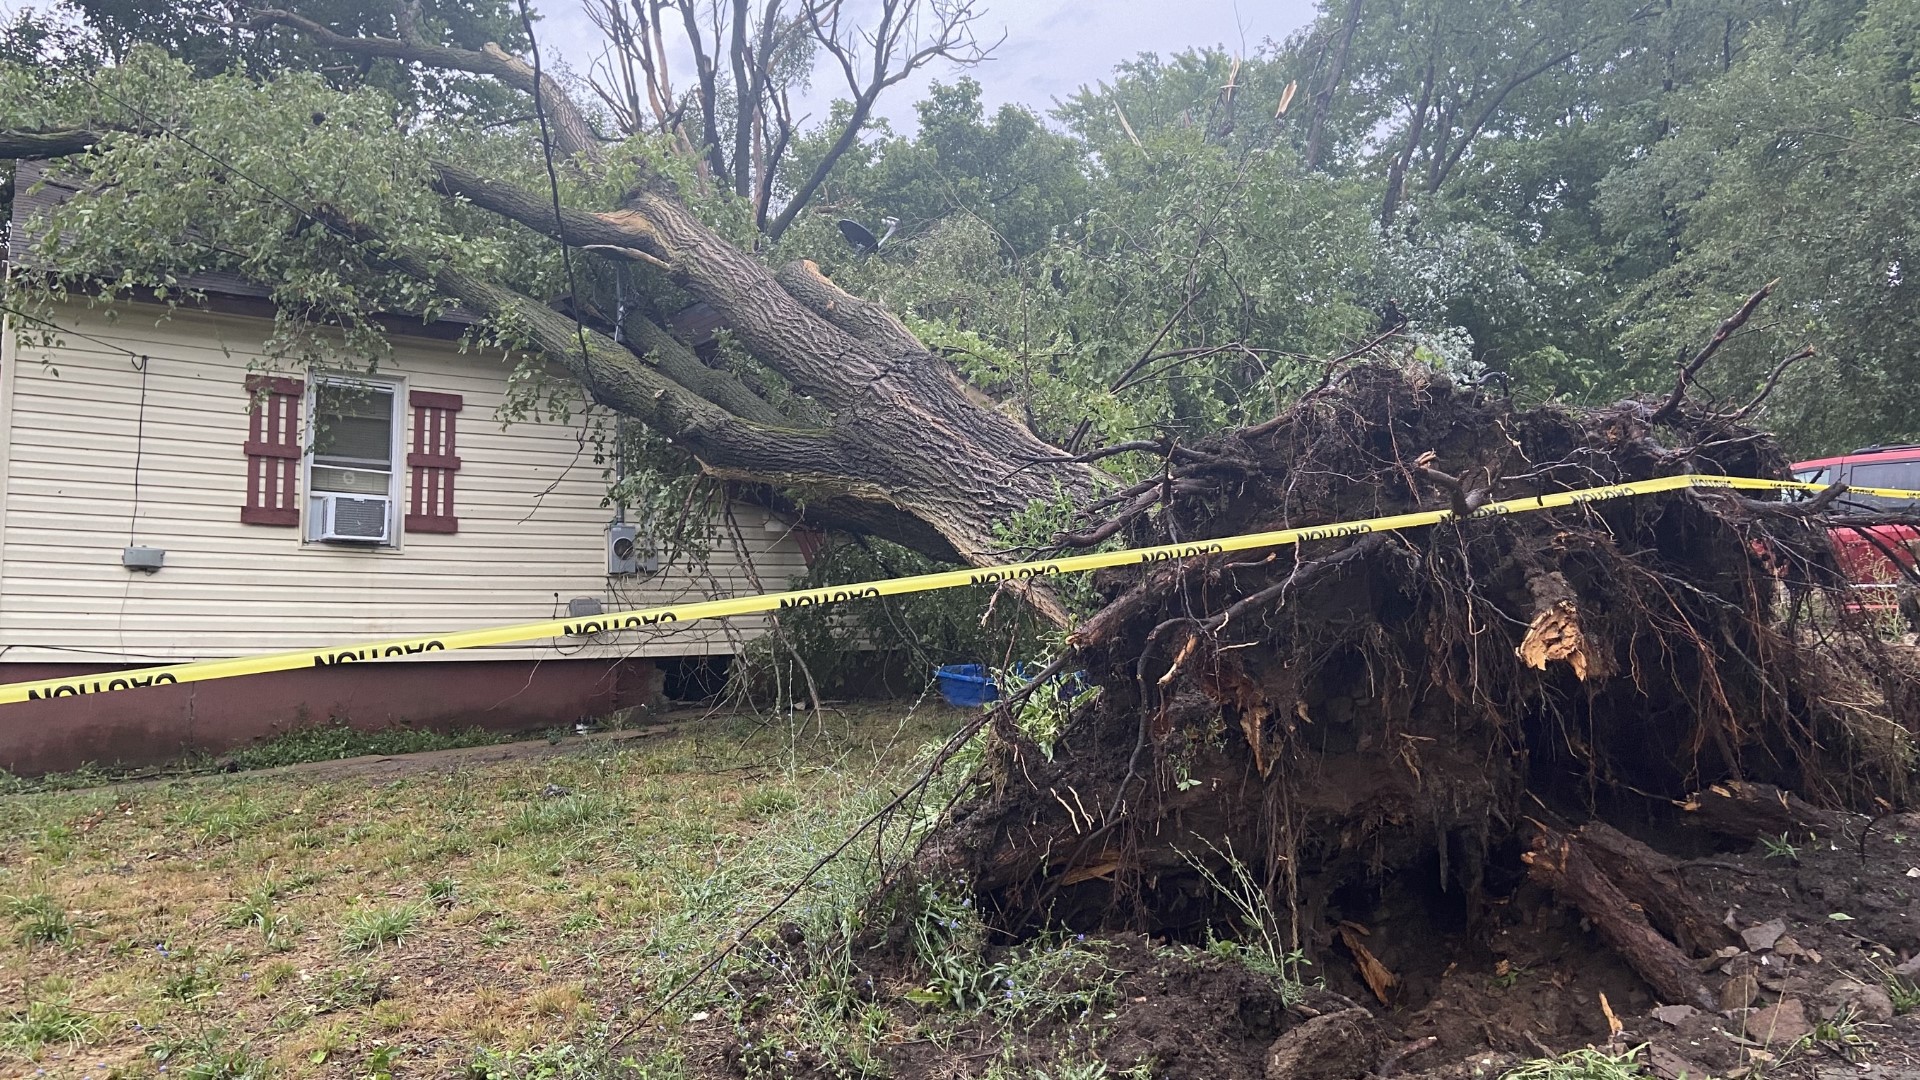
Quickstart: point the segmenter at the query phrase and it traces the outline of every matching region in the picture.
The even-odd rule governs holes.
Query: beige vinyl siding
[[[412,389],[458,394],[464,401],[457,423],[456,534],[404,533],[396,550],[367,550],[302,542],[303,529],[242,524],[239,511],[246,500],[249,360],[259,355],[266,327],[262,320],[184,312],[155,324],[151,308],[129,309],[114,323],[75,306],[68,325],[100,342],[72,335],[50,350],[8,332],[0,364],[0,661],[139,661],[209,658],[545,619],[564,613],[568,598],[592,595],[610,611],[758,591],[730,532],[717,534],[709,567],[670,566],[659,575],[609,579],[605,572],[603,474],[573,426],[527,420],[503,426],[496,414],[506,389],[507,365],[496,357],[460,353],[453,343],[396,337],[395,356],[378,371]],[[762,623],[738,618],[728,627],[716,622],[458,654],[470,658],[602,657],[726,652]],[[761,587],[782,589],[805,567],[796,544],[757,508],[741,506],[734,513]],[[131,541],[165,549],[165,568],[153,576],[125,570],[120,552]],[[147,357],[145,407],[141,407],[141,372],[113,345]],[[402,407],[406,447],[411,447],[413,410]],[[140,460],[137,517],[134,496],[136,445]],[[405,504],[411,486],[402,466],[399,489]]]

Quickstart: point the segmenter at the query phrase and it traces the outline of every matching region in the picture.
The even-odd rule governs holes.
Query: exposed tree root
[[[1694,831],[1693,846],[1823,826],[1822,807],[1898,806],[1907,798],[1915,700],[1911,675],[1861,617],[1831,600],[1840,583],[1826,535],[1830,498],[1800,505],[1705,492],[1616,499],[1388,534],[1332,537],[1272,553],[1225,553],[1103,578],[1108,603],[1074,638],[1103,695],[1073,719],[1049,762],[1013,737],[997,743],[984,782],[923,853],[925,869],[970,881],[1003,928],[1015,931],[1048,922],[1196,936],[1234,921],[1192,864],[1231,849],[1252,862],[1286,935],[1310,956],[1328,955],[1340,922],[1368,923],[1394,875],[1416,874],[1474,914],[1528,873],[1586,916],[1664,1000],[1705,1001],[1689,957],[1724,945],[1725,927],[1691,904],[1662,856],[1599,820],[1644,837]],[[1525,407],[1426,371],[1364,363],[1270,422],[1165,456],[1164,476],[1104,503],[1098,518],[1062,542],[1203,538],[1515,498],[1686,472],[1780,477],[1787,463],[1768,436],[1672,397],[1593,410]]]

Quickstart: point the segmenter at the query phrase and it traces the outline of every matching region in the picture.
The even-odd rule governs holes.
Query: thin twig
[[[1667,399],[1649,418],[1649,424],[1664,424],[1677,413],[1695,376],[1726,340],[1748,320],[1761,302],[1767,298],[1780,281],[1776,278],[1752,294],[1733,315],[1723,321],[1709,340],[1679,371],[1675,387]]]

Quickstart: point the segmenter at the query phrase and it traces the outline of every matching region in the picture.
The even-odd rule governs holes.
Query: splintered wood
[[[1516,652],[1525,664],[1532,668],[1544,670],[1550,661],[1561,660],[1570,664],[1579,680],[1585,681],[1592,675],[1604,674],[1604,663],[1583,631],[1577,606],[1572,601],[1560,600],[1536,615]]]
[[[1370,933],[1367,929],[1352,922],[1342,921],[1336,926],[1336,935],[1353,956],[1356,968],[1371,992],[1383,1005],[1392,1006],[1394,993],[1400,980],[1361,942],[1361,937]]]

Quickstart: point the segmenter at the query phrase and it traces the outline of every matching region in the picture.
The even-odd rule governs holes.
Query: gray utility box
[[[123,549],[123,566],[129,570],[147,573],[155,573],[164,566],[165,549],[146,546],[128,546]]]

